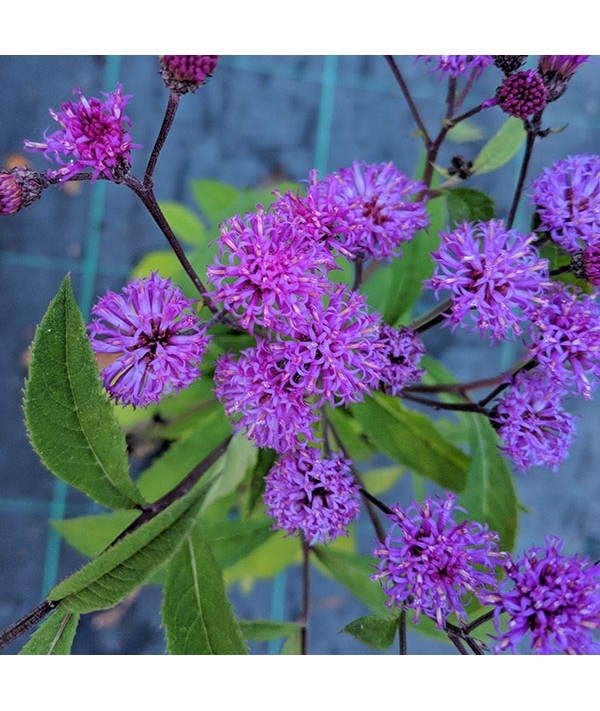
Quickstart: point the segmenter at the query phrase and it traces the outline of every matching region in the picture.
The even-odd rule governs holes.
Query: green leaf
[[[486,222],[492,219],[495,215],[495,201],[488,195],[480,191],[469,188],[454,188],[456,189],[446,191],[445,195],[449,218],[450,223],[476,222],[481,221]]]
[[[242,517],[245,521],[250,518],[254,512],[260,508],[262,504],[262,496],[265,490],[265,478],[277,459],[277,455],[274,450],[263,448],[259,448],[256,464],[248,476],[247,485],[247,489],[243,505],[242,513]]]
[[[384,467],[379,467],[371,469],[363,473],[361,477],[366,490],[373,495],[377,496],[389,490],[404,474],[404,468],[400,466],[388,466]]]
[[[379,583],[370,579],[370,576],[376,572],[376,565],[374,559],[360,554],[335,551],[328,547],[318,545],[313,547],[318,563],[342,585],[374,612],[382,616],[388,615],[389,611],[385,604],[387,598]]]
[[[186,536],[180,548],[171,561],[164,589],[162,617],[166,635],[167,649],[170,654],[246,654],[248,650],[225,588],[222,573],[205,539],[200,525],[196,525]]]
[[[273,526],[273,518],[263,515],[256,519],[247,521],[233,520],[226,520],[215,522],[207,522],[203,523],[204,536],[209,543],[215,557],[222,568],[226,568],[242,560],[262,544],[274,535]]]
[[[327,406],[327,418],[333,425],[340,438],[349,457],[356,461],[363,461],[372,457],[375,451],[373,447],[366,437],[362,426],[352,414],[345,409],[341,408],[332,408]]]
[[[371,614],[355,620],[344,627],[342,631],[351,635],[361,642],[374,649],[386,649],[390,647],[394,641],[398,627],[398,622],[397,618],[383,618],[377,615]]]
[[[79,619],[79,614],[65,611],[60,604],[50,616],[34,633],[20,651],[19,655],[69,655],[71,650]]]
[[[171,277],[174,281],[178,281],[176,276],[182,273],[185,274],[177,257],[172,250],[157,250],[146,253],[132,269],[130,273],[131,278],[140,278],[149,277],[152,272],[158,272],[163,278],[167,278]]]
[[[468,473],[467,484],[459,502],[469,513],[464,517],[489,524],[490,529],[497,531],[500,535],[501,549],[509,552],[513,550],[515,544],[518,522],[518,502],[512,473],[505,458],[500,453],[498,446],[498,436],[488,420],[477,414],[470,414],[470,435],[471,465]]]
[[[404,408],[396,398],[376,393],[362,403],[352,406],[352,410],[376,448],[394,460],[415,472],[430,479],[443,487],[459,492],[464,489],[470,459],[458,448],[443,438],[429,418],[421,413]]]
[[[122,511],[84,516],[68,519],[55,520],[51,521],[53,528],[72,546],[84,555],[91,558],[98,555],[123,531],[136,519],[140,512],[134,511]]]
[[[198,205],[212,227],[217,226],[222,220],[232,216],[232,209],[236,201],[240,197],[240,192],[232,186],[214,180],[206,179],[194,180],[191,183],[192,192]]]
[[[472,170],[473,174],[484,174],[496,170],[506,164],[517,152],[525,140],[526,134],[522,120],[515,117],[509,117],[496,134],[485,144],[473,163]]]
[[[60,601],[66,611],[83,613],[113,607],[151,576],[173,553],[191,528],[206,494],[206,487],[202,481],[189,494],[173,503],[166,509],[125,537],[105,552],[53,588],[47,597],[51,601]]]
[[[302,653],[301,644],[301,633],[299,629],[298,631],[290,635],[283,645],[280,654],[283,655],[299,655]]]
[[[281,622],[270,620],[239,620],[239,624],[244,638],[249,641],[269,641],[298,633],[301,627],[300,623],[286,622]]]
[[[208,241],[206,230],[204,226],[197,216],[189,209],[183,205],[175,202],[160,201],[159,205],[166,219],[176,236],[182,241],[194,246],[205,246]]]
[[[223,462],[223,469],[218,479],[208,495],[204,505],[205,508],[218,499],[226,496],[236,489],[245,477],[249,470],[255,466],[257,460],[258,450],[246,437],[244,432],[239,432],[233,436],[225,454]]]
[[[449,141],[453,143],[467,143],[481,140],[484,136],[484,132],[482,127],[467,120],[465,120],[452,127],[448,132],[447,136]]]
[[[29,374],[25,389],[24,409],[27,428],[31,442],[46,467],[59,478],[88,495],[99,503],[112,508],[131,508],[144,502],[143,497],[130,479],[125,438],[117,423],[112,407],[104,395],[96,363],[81,314],[74,299],[69,276],[67,275],[38,327],[32,347]]]

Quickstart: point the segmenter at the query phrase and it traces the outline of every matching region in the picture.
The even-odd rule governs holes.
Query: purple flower
[[[311,545],[330,542],[340,535],[348,535],[348,527],[359,515],[360,504],[358,488],[351,473],[350,462],[335,454],[328,458],[321,457],[316,449],[304,449],[283,456],[267,474],[264,498],[267,513],[275,520],[274,528],[284,530],[288,536],[300,532]]]
[[[175,93],[180,95],[196,91],[212,74],[216,67],[220,55],[164,55],[160,57],[161,75],[167,87]]]
[[[44,142],[25,141],[25,149],[32,152],[42,152],[49,161],[54,160],[63,167],[47,172],[50,177],[61,177],[62,184],[75,174],[88,168],[93,169],[92,182],[101,175],[111,180],[118,181],[126,175],[130,167],[130,150],[142,147],[132,143],[131,135],[124,129],[131,123],[128,117],[124,115],[123,110],[131,96],[122,96],[122,84],[117,84],[116,91],[104,94],[106,101],[93,97],[88,100],[77,87],[73,92],[79,96],[79,102],[67,102],[61,105],[61,111],[50,110],[50,115],[61,125],[61,129],[49,135],[44,132]]]
[[[426,287],[435,289],[437,298],[442,290],[451,291],[452,309],[448,317],[453,331],[458,324],[466,326],[469,321],[473,322],[472,330],[479,329],[481,337],[488,330],[492,339],[500,340],[509,337],[511,331],[518,336],[521,332],[522,311],[526,312],[539,297],[544,285],[543,279],[547,277],[547,261],[539,258],[537,250],[533,246],[535,235],[525,236],[514,230],[505,230],[501,221],[491,221],[474,224],[464,223],[449,233],[442,233],[439,251],[431,253],[436,262],[434,276],[426,283]]]
[[[345,248],[356,256],[391,261],[392,257],[401,257],[401,244],[412,239],[418,231],[427,227],[430,220],[423,201],[413,199],[426,188],[423,183],[408,178],[391,163],[371,164],[355,161],[352,166],[331,174],[324,179],[321,190],[337,205],[344,209],[337,216],[339,231],[346,236]],[[329,187],[331,182],[337,183],[337,189]]]
[[[380,377],[386,392],[393,395],[398,395],[406,386],[420,381],[425,371],[418,367],[419,361],[425,353],[424,345],[416,333],[405,327],[396,329],[384,323],[381,328],[379,341],[383,345],[382,354],[385,359],[385,365],[381,372]]]
[[[555,161],[550,168],[545,168],[539,177],[532,184],[531,202],[537,206],[537,211],[541,221],[538,231],[548,231],[553,240],[563,249],[571,253],[576,252],[584,245],[591,244],[599,239],[600,229],[600,157],[595,155],[582,154],[570,156],[563,160]]]
[[[273,348],[279,358],[286,361],[285,367],[290,377],[300,377],[308,393],[314,396],[317,407],[328,401],[333,406],[361,401],[365,393],[377,388],[385,362],[382,353],[384,345],[378,341],[382,317],[368,309],[365,296],[361,296],[342,285],[338,285],[326,304],[316,301],[307,308],[295,326],[294,341],[279,337]]]
[[[379,580],[388,598],[386,605],[415,610],[414,621],[418,622],[421,613],[435,620],[439,628],[444,628],[447,617],[454,612],[458,618],[466,619],[465,607],[472,596],[483,598],[496,588],[495,568],[505,555],[497,551],[498,535],[479,523],[465,520],[457,524],[452,517],[452,510],[465,511],[455,505],[456,496],[447,493],[446,499],[425,499],[422,507],[414,503],[404,510],[397,504],[389,515],[393,523],[384,543],[379,543],[373,552],[374,557],[379,558],[378,572],[370,577],[374,580]]]
[[[503,111],[509,115],[524,119],[543,110],[546,104],[546,91],[542,78],[536,70],[526,70],[514,73],[506,77],[496,93],[496,98],[484,105],[489,106],[495,103],[499,104]]]
[[[519,371],[513,380],[511,387],[498,404],[493,420],[496,424],[499,435],[503,443],[500,449],[512,459],[518,469],[523,473],[532,466],[551,466],[555,471],[568,454],[568,450],[575,436],[575,417],[564,411],[561,402],[565,392],[560,384],[538,368],[533,371]]]
[[[47,181],[39,174],[25,167],[16,167],[12,170],[0,170],[0,215],[6,215],[13,214],[30,205],[41,196],[41,192],[47,185]]]
[[[287,363],[270,343],[259,340],[256,347],[242,351],[237,361],[229,354],[218,359],[215,372],[215,393],[224,406],[226,414],[233,423],[235,432],[245,428],[248,439],[253,440],[258,447],[269,447],[279,452],[295,449],[317,437],[312,426],[318,419],[309,401],[304,382],[304,375],[290,373],[285,367]]]
[[[541,55],[539,58],[539,64],[538,68],[544,82],[546,89],[548,102],[554,101],[562,96],[566,90],[569,81],[579,66],[589,59],[589,55]]]
[[[441,77],[448,75],[455,78],[463,74],[474,71],[478,74],[486,67],[493,63],[494,57],[491,55],[421,55],[425,62],[437,62],[431,71],[439,71]]]
[[[596,287],[600,286],[600,240],[587,246],[582,252],[579,259],[579,264],[570,266],[576,275],[576,265],[582,269],[581,276]]]
[[[306,238],[301,230],[278,214],[267,212],[259,205],[256,213],[248,213],[243,219],[238,215],[220,225],[219,254],[207,270],[208,277],[215,287],[212,298],[223,303],[224,308],[235,315],[243,328],[252,329],[255,325],[287,332],[293,323],[301,317],[300,306],[321,298],[332,287],[325,273],[335,265],[331,255],[322,244]]]
[[[115,401],[121,405],[146,406],[191,385],[201,375],[199,366],[210,337],[206,336],[204,327],[195,314],[192,304],[172,282],[153,273],[150,277],[130,281],[119,294],[109,291],[92,307],[92,314],[97,317],[88,327],[93,350],[99,353],[118,354],[117,359],[102,371],[104,386]]]
[[[599,654],[600,647],[593,639],[593,630],[600,628],[600,570],[588,558],[561,555],[563,541],[556,536],[545,540],[545,548],[533,546],[520,558],[515,561],[509,559],[506,565],[506,578],[501,584],[496,596],[495,623],[499,634],[495,651],[509,650],[515,654],[517,643],[530,636],[530,649],[537,654]],[[503,615],[507,616],[508,629],[504,631],[500,620]]]
[[[526,344],[530,349],[529,356],[535,358],[542,367],[548,370],[549,374],[566,389],[574,385],[578,393],[586,399],[590,399],[600,373],[600,313],[596,301],[591,297],[583,293],[579,287],[566,285],[561,282],[554,282],[547,292],[547,300],[531,312],[530,341]]]

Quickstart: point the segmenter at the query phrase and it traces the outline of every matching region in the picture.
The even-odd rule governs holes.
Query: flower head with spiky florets
[[[478,74],[486,67],[493,63],[494,59],[493,55],[422,55],[417,58],[423,58],[426,63],[437,62],[431,71],[438,71],[443,78],[446,74],[454,78],[467,73],[474,71]]]
[[[565,393],[564,388],[540,369],[530,371],[521,370],[514,377],[510,388],[496,406],[493,420],[503,443],[499,448],[511,458],[521,473],[534,466],[551,466],[555,472],[567,455],[570,446],[575,436],[575,424],[576,418],[564,410],[561,403]]]
[[[167,87],[173,92],[180,95],[195,91],[206,82],[215,69],[220,55],[163,55],[159,57],[162,77]]]
[[[501,340],[509,337],[511,332],[518,336],[521,332],[522,312],[526,312],[542,292],[547,276],[547,260],[541,259],[533,245],[535,235],[525,236],[514,230],[505,230],[501,221],[492,220],[475,224],[463,223],[452,232],[441,234],[441,242],[438,251],[431,253],[436,263],[433,277],[426,282],[426,286],[435,290],[437,299],[440,291],[447,290],[451,292],[452,308],[448,317],[452,330],[459,324],[467,325],[468,321],[475,322],[470,330],[479,329],[481,337],[488,330],[492,339]]]
[[[540,221],[538,231],[547,231],[555,242],[563,249],[571,253],[577,252],[583,246],[600,240],[600,157],[595,155],[582,154],[569,156],[565,159],[556,161],[551,166],[544,169],[539,177],[533,182],[530,202],[536,205]]]
[[[579,67],[588,60],[590,55],[540,55],[538,68],[544,82],[546,89],[548,102],[554,101],[562,96],[567,88],[569,81],[577,69]]]
[[[506,565],[506,577],[499,587],[498,593],[492,597],[495,604],[495,622],[499,634],[495,648],[497,652],[509,650],[515,653],[517,644],[529,637],[531,650],[537,654],[600,654],[600,646],[593,640],[593,631],[600,628],[600,568],[585,557],[567,556],[561,553],[564,543],[558,536],[545,539],[545,547],[532,547],[516,560],[509,559]],[[502,618],[507,615],[507,629],[502,626]]]
[[[524,119],[543,110],[546,104],[546,91],[542,78],[536,70],[525,70],[513,73],[506,77],[497,91],[495,99],[485,102],[484,106],[490,106],[494,104],[499,104],[503,111],[509,115]]]
[[[259,447],[268,447],[280,452],[296,449],[308,441],[317,440],[313,425],[318,419],[308,399],[310,394],[306,392],[305,377],[302,373],[291,373],[281,353],[273,348],[273,344],[259,339],[256,346],[243,350],[237,360],[230,354],[218,358],[215,373],[215,393],[224,406],[226,414],[233,423],[235,431],[245,429],[247,437]]]
[[[61,105],[61,110],[57,112],[50,110],[50,114],[63,128],[49,135],[44,134],[44,142],[25,141],[25,149],[32,152],[42,152],[49,161],[53,160],[62,167],[47,172],[53,178],[60,177],[61,184],[78,172],[92,168],[92,182],[101,175],[110,180],[119,181],[129,172],[131,150],[142,146],[133,143],[130,135],[125,128],[132,122],[122,111],[132,95],[122,95],[122,85],[117,83],[116,91],[104,94],[104,101],[94,97],[87,99],[78,87],[73,92],[79,96],[79,102],[67,102]]]
[[[385,365],[381,373],[381,381],[386,392],[393,395],[397,395],[408,385],[419,382],[422,378],[425,371],[418,367],[419,361],[425,353],[425,348],[420,338],[413,331],[406,327],[395,328],[383,323],[380,333],[380,342],[383,346],[382,354],[385,359]]]
[[[274,528],[284,530],[288,536],[301,533],[310,545],[329,542],[341,535],[348,535],[348,526],[358,517],[360,508],[359,492],[350,468],[350,462],[336,454],[324,459],[316,449],[307,449],[284,455],[267,474],[264,497],[266,511],[275,521]]]
[[[530,338],[527,344],[530,350],[529,356],[537,359],[538,363],[566,390],[573,386],[582,397],[590,399],[600,377],[600,311],[595,299],[583,293],[579,287],[565,284],[561,282],[554,282],[547,292],[547,300],[531,312]]]
[[[337,285],[330,298],[323,302],[315,302],[303,312],[303,319],[298,319],[293,335],[293,340],[278,337],[273,349],[286,364],[290,377],[301,377],[307,391],[314,396],[316,407],[328,402],[333,406],[361,401],[370,390],[377,388],[385,362],[383,355],[383,344],[379,342],[379,333],[382,320],[380,315],[367,309],[366,298],[342,285]]]
[[[146,406],[189,386],[202,375],[199,368],[210,338],[195,313],[192,304],[172,282],[153,273],[150,277],[132,280],[122,290],[121,294],[109,291],[91,309],[95,318],[88,327],[93,350],[98,353],[116,354],[117,358],[101,372],[104,385],[113,400],[121,405]]]
[[[332,286],[325,274],[336,266],[332,256],[323,244],[306,238],[305,233],[279,214],[265,211],[259,204],[255,213],[248,213],[243,219],[238,215],[220,224],[219,253],[207,270],[208,278],[215,287],[212,298],[223,303],[224,308],[238,318],[242,327],[252,330],[254,326],[286,331],[301,317],[300,307],[322,297]]]
[[[393,507],[389,518],[394,522],[384,542],[379,542],[373,552],[374,557],[379,558],[378,572],[370,577],[379,581],[388,598],[386,605],[415,610],[414,621],[418,622],[420,613],[435,620],[439,628],[444,628],[449,615],[454,612],[459,619],[466,619],[465,607],[472,596],[483,597],[496,589],[495,567],[504,559],[504,554],[498,552],[498,535],[479,523],[466,520],[456,524],[452,516],[452,510],[465,511],[455,505],[456,496],[448,494],[445,499],[425,499],[422,506],[414,503],[404,510],[398,505]]]
[[[344,209],[336,216],[339,229],[345,237],[344,247],[355,256],[391,261],[392,257],[401,257],[401,244],[412,239],[418,231],[427,227],[430,220],[423,200],[414,199],[426,188],[423,183],[408,178],[391,163],[371,164],[355,161],[350,168],[345,168],[329,175],[321,182],[324,193],[331,193],[336,204]],[[329,188],[329,182],[337,182],[337,190]]]

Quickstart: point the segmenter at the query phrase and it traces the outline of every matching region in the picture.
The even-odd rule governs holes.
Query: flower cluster
[[[180,95],[195,91],[206,82],[215,69],[220,55],[163,55],[159,57],[160,63],[160,73],[167,88],[174,93]]]
[[[425,353],[425,348],[418,335],[405,326],[397,329],[383,323],[380,334],[380,343],[382,347],[382,355],[386,360],[380,376],[385,391],[393,395],[398,395],[408,385],[419,382],[424,374],[424,370],[418,367],[420,359]]]
[[[459,324],[466,326],[469,322],[473,322],[471,330],[479,329],[480,336],[489,331],[492,339],[501,340],[507,338],[511,332],[518,336],[521,332],[522,313],[528,310],[542,292],[547,276],[547,261],[540,258],[533,244],[535,236],[525,236],[514,230],[505,230],[501,222],[493,220],[486,223],[464,223],[451,232],[441,234],[441,242],[438,251],[431,254],[436,262],[433,276],[425,285],[435,290],[437,298],[443,289],[451,292],[452,307],[448,317],[452,330]]]
[[[508,75],[496,92],[496,99],[486,103],[486,107],[495,103],[499,104],[503,111],[509,115],[524,119],[543,110],[546,104],[546,90],[541,76],[536,70],[524,70]]]
[[[288,536],[300,532],[311,546],[318,542],[326,543],[341,535],[347,535],[347,528],[359,515],[359,491],[350,470],[350,462],[335,454],[328,458],[319,457],[317,449],[308,449],[286,454],[272,468],[267,475],[264,497],[267,513],[275,519],[274,528],[284,530]]]
[[[378,572],[371,576],[373,580],[379,580],[388,598],[387,606],[415,610],[414,621],[418,622],[421,612],[435,621],[438,627],[443,628],[449,615],[453,613],[460,619],[466,619],[465,607],[472,596],[483,598],[496,589],[495,567],[505,558],[498,550],[498,535],[479,523],[465,519],[458,523],[453,519],[453,510],[465,512],[455,504],[456,497],[449,493],[445,499],[425,499],[422,506],[414,503],[404,510],[399,506],[394,506],[389,516],[393,524],[384,542],[379,542],[372,555],[379,559]]]
[[[600,654],[600,646],[593,640],[593,631],[600,628],[600,569],[588,559],[563,555],[561,551],[564,544],[558,537],[546,539],[544,548],[534,546],[516,561],[509,560],[506,565],[506,577],[493,599],[495,603],[495,620],[498,633],[496,651],[510,650],[515,654],[517,645],[525,638],[530,637],[530,649],[537,654]],[[507,617],[507,629],[501,622]]]
[[[486,67],[493,63],[494,59],[493,55],[423,55],[422,57],[426,63],[435,62],[436,64],[431,71],[438,71],[441,77],[448,75],[455,78],[459,76],[473,71],[478,74]]]
[[[133,280],[123,288],[121,294],[109,291],[91,309],[95,317],[89,326],[91,344],[95,352],[115,355],[116,359],[102,371],[104,385],[114,401],[121,405],[146,406],[191,385],[200,375],[199,365],[210,340],[195,313],[192,304],[171,281],[153,273],[151,277]]]
[[[131,122],[123,112],[124,108],[131,96],[122,94],[122,86],[118,83],[116,90],[110,93],[104,93],[105,101],[92,97],[88,100],[78,87],[73,92],[78,95],[80,101],[63,103],[60,111],[50,110],[50,115],[61,125],[60,129],[49,135],[44,134],[44,142],[25,141],[25,149],[34,152],[42,152],[49,161],[55,160],[61,167],[47,172],[50,177],[60,177],[62,183],[81,171],[92,168],[92,181],[101,176],[114,181],[122,179],[129,171],[131,150],[142,146],[132,143],[132,139],[126,128]]]

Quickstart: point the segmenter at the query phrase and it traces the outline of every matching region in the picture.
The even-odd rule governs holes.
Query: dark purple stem
[[[428,132],[412,97],[409,89],[393,56],[389,55],[384,55],[385,58],[389,65],[396,80],[399,85],[415,121],[422,135],[427,148],[430,148],[432,142]]]
[[[300,639],[301,655],[307,655],[308,636],[307,634],[309,610],[310,588],[310,546],[306,540],[302,538],[303,561],[302,572],[302,607],[301,618]]]
[[[180,98],[178,94],[170,92],[164,118],[157,138],[148,162],[143,182],[143,185],[148,188],[152,188],[152,180],[157,161],[170,130],[176,114]]]

